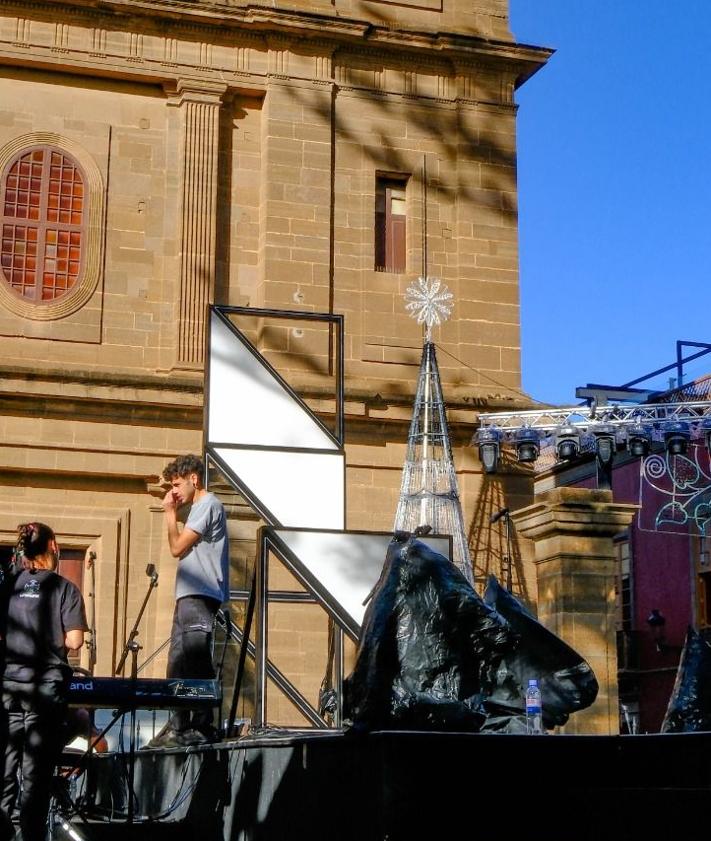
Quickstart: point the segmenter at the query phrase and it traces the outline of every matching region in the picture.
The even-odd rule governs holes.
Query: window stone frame
[[[37,321],[49,321],[63,318],[77,311],[88,302],[96,290],[101,274],[103,263],[104,218],[105,193],[103,180],[98,166],[91,155],[77,143],[55,132],[33,132],[17,137],[0,148],[0,179],[4,179],[10,165],[19,154],[24,154],[39,146],[55,148],[59,151],[71,155],[80,166],[85,179],[84,216],[82,237],[83,265],[80,275],[73,287],[64,296],[48,302],[38,302],[21,299],[4,280],[0,280],[0,304],[15,315]]]

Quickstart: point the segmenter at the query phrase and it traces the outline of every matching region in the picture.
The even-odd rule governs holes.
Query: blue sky
[[[590,382],[621,384],[674,361],[677,339],[711,343],[709,277],[711,262],[711,132],[708,88],[711,83],[711,0],[510,0],[511,27],[518,41],[556,48],[556,55],[518,91],[518,155],[523,386],[535,399],[563,404],[575,403],[575,387]],[[686,380],[711,371],[711,354],[689,365]],[[654,380],[655,387],[665,387],[669,374]]]

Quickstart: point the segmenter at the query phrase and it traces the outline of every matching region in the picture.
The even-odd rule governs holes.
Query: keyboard
[[[138,678],[134,681],[129,678],[113,677],[95,677],[73,676],[68,689],[68,703],[73,706],[97,708],[155,709],[160,708],[197,708],[214,707],[221,702],[221,687],[219,681],[212,679],[197,679],[175,678],[158,679]]]

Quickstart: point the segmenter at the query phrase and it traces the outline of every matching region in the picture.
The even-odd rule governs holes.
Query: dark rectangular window
[[[618,563],[618,567],[615,586],[618,669],[622,672],[637,668],[637,643],[636,634],[633,627],[633,558],[629,538],[626,534],[615,540]]]
[[[375,211],[375,270],[401,273],[406,271],[406,192],[407,176],[377,175],[376,180]]]
[[[618,590],[618,629],[626,632],[632,631],[632,561],[629,540],[623,540],[617,544],[619,567],[619,574],[617,586]]]

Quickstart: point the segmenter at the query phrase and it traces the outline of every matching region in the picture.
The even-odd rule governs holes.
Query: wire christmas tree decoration
[[[465,532],[443,396],[434,343],[431,339],[432,327],[440,325],[451,316],[454,296],[437,278],[421,277],[406,290],[406,308],[417,323],[425,325],[425,337],[412,418],[408,436],[407,452],[394,528],[412,532],[417,526],[430,525],[434,534],[453,535],[453,562],[472,584],[472,567]]]

